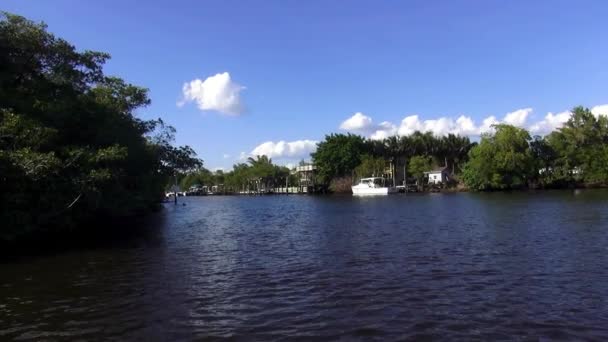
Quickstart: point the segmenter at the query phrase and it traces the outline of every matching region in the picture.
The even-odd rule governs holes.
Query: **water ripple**
[[[475,194],[402,196],[361,199],[346,197],[226,197],[186,198],[188,206],[168,206],[159,219],[159,227],[150,227],[150,233],[128,243],[48,257],[0,264],[0,339],[26,341],[87,339],[132,340],[355,340],[562,340],[608,340],[608,252],[608,192],[593,192],[586,201],[585,191],[574,197],[568,192],[548,192],[544,194]]]

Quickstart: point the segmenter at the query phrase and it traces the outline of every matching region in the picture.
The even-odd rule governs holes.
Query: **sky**
[[[507,1],[318,1],[272,0],[246,1],[159,1],[3,0],[0,9],[48,24],[48,29],[81,49],[109,52],[113,58],[105,65],[105,72],[150,89],[151,105],[136,112],[143,119],[161,118],[177,129],[176,143],[191,145],[209,169],[227,169],[251,155],[267,154],[280,164],[288,165],[307,158],[324,135],[334,132],[353,132],[376,140],[392,134],[406,135],[416,130],[431,131],[438,135],[454,133],[477,137],[494,123],[505,122],[529,129],[534,134],[545,134],[568,119],[570,110],[577,104],[592,108],[595,115],[608,115],[608,25],[608,1],[517,0]]]

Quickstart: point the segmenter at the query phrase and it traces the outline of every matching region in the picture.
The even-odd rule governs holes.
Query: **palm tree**
[[[400,150],[403,158],[404,172],[404,181],[408,180],[407,179],[407,166],[411,158],[416,155],[417,149],[415,139],[411,136],[401,136],[399,140]]]
[[[415,155],[422,155],[435,156],[437,151],[437,140],[432,132],[427,132],[423,133],[419,131],[416,131],[410,136],[411,142],[414,147]]]
[[[247,161],[251,164],[252,168],[253,167],[260,165],[268,164],[272,164],[272,159],[267,157],[266,155],[257,155],[255,159],[252,157],[248,157]]]
[[[455,174],[456,168],[459,164],[467,158],[469,151],[473,145],[471,143],[469,138],[465,136],[461,136],[452,134],[448,134],[448,135],[442,138],[442,142],[441,147],[446,166],[450,165],[452,170],[452,174]]]
[[[403,154],[402,150],[402,146],[400,140],[398,136],[392,136],[384,139],[383,143],[385,147],[386,153],[391,163],[391,175],[393,179],[393,187],[395,184],[395,177],[397,161]]]
[[[273,180],[273,174],[274,168],[272,163],[272,159],[267,157],[266,155],[259,155],[255,157],[257,158],[249,157],[247,160],[251,166],[250,175],[249,181],[254,183],[257,191],[261,190],[260,189],[261,185],[264,185],[264,189],[268,189],[269,181]]]
[[[366,147],[367,153],[368,153],[373,156],[380,157],[386,157],[386,153],[387,153],[385,144],[380,140],[373,140],[369,139],[371,140],[366,140]]]
[[[455,172],[455,160],[459,154],[458,151],[460,147],[460,137],[453,134],[449,134],[441,139],[442,144],[442,152],[445,166],[448,167],[450,164],[452,167],[452,174],[456,173]]]

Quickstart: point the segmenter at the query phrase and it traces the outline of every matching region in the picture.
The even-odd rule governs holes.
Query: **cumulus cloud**
[[[479,130],[475,125],[472,119],[469,117],[462,115],[455,120],[451,118],[443,117],[437,119],[425,120],[420,120],[419,115],[411,115],[406,117],[402,120],[398,130],[398,135],[410,135],[416,131],[427,132],[431,132],[435,135],[442,136],[449,134],[470,135],[474,135],[479,134]]]
[[[390,122],[386,121],[384,121],[377,126],[374,132],[370,137],[372,139],[377,140],[381,140],[394,135],[397,134],[398,129],[395,125]]]
[[[487,116],[478,124],[469,116],[461,115],[455,119],[448,117],[441,117],[434,119],[422,120],[419,115],[410,115],[403,118],[398,126],[386,120],[379,124],[374,124],[373,119],[369,116],[359,112],[342,122],[340,126],[341,129],[365,135],[371,139],[380,140],[395,135],[410,135],[416,131],[431,132],[435,135],[440,136],[451,134],[470,136],[478,136],[492,131],[492,125],[503,123],[529,129],[532,134],[546,134],[562,126],[570,118],[571,113],[566,111],[555,114],[550,112],[540,121],[528,125],[528,120],[533,112],[533,108],[522,108],[505,114],[502,119],[493,116]],[[591,108],[594,115],[608,115],[608,105],[602,105]]]
[[[380,140],[397,133],[397,127],[393,123],[386,121],[382,122],[379,124],[374,124],[372,118],[360,112],[358,112],[342,122],[339,127],[341,129],[347,131],[364,135],[369,135],[371,139],[376,139]]]
[[[547,134],[556,129],[562,127],[565,122],[569,119],[572,113],[568,111],[564,111],[556,114],[550,112],[546,115],[544,119],[531,125],[529,129],[532,134],[537,134],[542,135]]]
[[[597,117],[601,116],[599,115],[608,116],[608,104],[606,104],[602,105],[594,106],[591,110],[592,114],[593,114]]]
[[[506,114],[504,118],[504,122],[511,125],[519,127],[524,127],[525,124],[528,117],[532,112],[532,108],[523,108],[525,109],[520,109]]]
[[[476,128],[473,120],[469,117],[462,115],[456,120],[456,126],[457,128],[454,133],[458,133],[462,135],[473,135],[477,133],[477,129]]]
[[[374,125],[372,119],[368,116],[360,112],[357,112],[352,116],[341,123],[340,129],[348,131],[363,133],[368,133],[374,129]]]
[[[226,159],[230,158],[232,156],[229,154],[225,154],[227,153],[223,154],[223,158]]]
[[[307,158],[310,154],[316,150],[317,145],[317,141],[309,140],[299,140],[291,142],[281,141],[276,142],[270,141],[265,142],[257,146],[251,151],[250,155],[254,156],[259,155],[265,155],[269,157],[278,159],[283,158]]]
[[[489,116],[483,120],[481,126],[479,127],[478,134],[481,134],[490,132],[493,130],[492,126],[500,123],[500,121],[494,116]]]
[[[204,80],[199,79],[195,79],[184,84],[182,90],[183,96],[183,100],[178,103],[178,107],[191,102],[196,102],[197,106],[200,110],[213,110],[228,115],[238,115],[242,114],[244,110],[244,106],[241,100],[240,94],[244,87],[234,82],[228,72],[224,72],[209,77]]]
[[[455,119],[447,117],[442,117],[435,119],[422,120],[419,115],[410,115],[403,118],[399,125],[393,123],[388,121],[384,121],[375,125],[371,117],[360,112],[354,114],[340,124],[340,129],[364,135],[372,139],[380,140],[395,135],[409,135],[417,131],[426,132],[431,132],[435,135],[440,136],[444,136],[450,134],[473,136],[491,131],[491,126],[503,122],[522,127],[524,126],[529,116],[532,112],[532,108],[524,108],[506,114],[502,121],[493,116],[486,117],[478,126],[470,116],[461,115]]]

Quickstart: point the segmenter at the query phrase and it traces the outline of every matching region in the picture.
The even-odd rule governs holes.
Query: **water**
[[[353,198],[349,196],[200,197],[183,199],[187,206],[169,204],[143,236],[120,243],[0,264],[0,340],[88,339],[147,340],[235,339],[239,340],[322,339],[362,340],[445,339],[470,340],[523,339],[570,340],[575,339],[608,340],[608,191],[557,191],[535,193],[398,195],[382,198]]]

